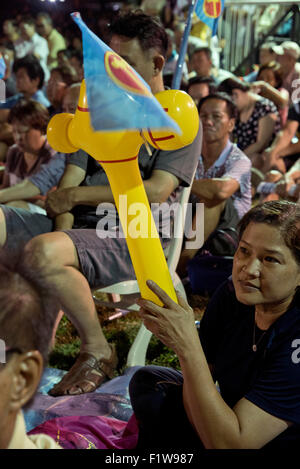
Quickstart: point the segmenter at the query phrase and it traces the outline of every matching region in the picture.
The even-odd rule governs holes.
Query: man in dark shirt
[[[27,249],[33,249],[42,264],[46,262],[51,272],[51,278],[55,284],[62,307],[79,332],[82,342],[81,352],[75,364],[63,379],[51,391],[51,395],[76,394],[90,392],[99,387],[105,378],[112,378],[117,360],[115,349],[108,344],[100,326],[92,296],[89,287],[102,286],[132,278],[134,273],[124,237],[99,237],[99,230],[85,229],[45,234],[35,238],[27,245]],[[167,47],[167,36],[162,26],[153,18],[138,12],[118,18],[111,26],[112,37],[109,45],[133,67],[149,84],[153,94],[164,90],[162,73]],[[200,153],[201,136],[200,131],[193,143],[179,150],[166,152],[154,150],[150,158],[143,146],[139,153],[139,162],[144,174],[144,186],[150,203],[169,203],[174,200],[173,194],[179,187],[191,184],[198,157]],[[110,186],[104,185],[64,189],[49,197],[47,211],[53,216],[72,216],[71,210],[77,205],[87,205],[96,207],[101,203],[115,203]]]

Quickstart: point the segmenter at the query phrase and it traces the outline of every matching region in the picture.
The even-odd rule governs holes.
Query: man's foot
[[[49,395],[53,396],[68,395],[78,395],[84,393],[92,392],[107,380],[113,378],[118,361],[115,345],[110,344],[111,352],[110,359],[98,359],[90,353],[85,352],[81,352],[75,363],[61,381],[54,386],[49,392]]]

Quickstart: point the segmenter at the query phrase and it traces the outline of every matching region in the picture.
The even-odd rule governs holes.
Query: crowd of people
[[[191,186],[190,203],[204,203],[204,243],[200,251],[183,247],[178,269],[182,278],[186,277],[190,260],[204,251],[216,230],[226,227],[239,231],[238,247],[234,255],[232,275],[212,298],[203,317],[198,335],[192,310],[181,297],[176,305],[150,278],[148,286],[161,300],[164,308],[142,299],[140,315],[146,326],[179,357],[181,372],[152,367],[143,368],[135,374],[130,385],[130,396],[139,431],[138,448],[161,447],[236,448],[293,447],[300,439],[299,358],[292,350],[299,344],[300,324],[298,290],[300,283],[299,227],[300,163],[300,144],[297,136],[300,120],[300,107],[295,95],[300,82],[300,46],[292,41],[264,43],[259,52],[259,64],[255,71],[241,78],[220,68],[214,52],[203,39],[193,37],[189,44],[180,88],[193,98],[198,110],[201,124],[194,142],[178,150],[165,151],[142,145],[137,158],[149,203],[173,205],[178,200],[183,187]],[[77,329],[81,340],[80,354],[72,368],[50,392],[51,396],[74,395],[95,391],[105,380],[113,377],[118,363],[117,344],[109,343],[101,329],[91,289],[135,278],[125,239],[117,229],[108,227],[104,236],[99,236],[97,206],[101,203],[115,203],[104,168],[82,149],[70,154],[56,152],[47,142],[46,129],[50,118],[61,111],[75,113],[83,74],[83,58],[80,40],[67,38],[56,28],[49,13],[41,12],[34,16],[5,19],[0,47],[6,64],[6,99],[0,103],[0,157],[3,167],[0,191],[0,245],[6,257],[0,270],[1,284],[0,338],[7,344],[8,363],[0,366],[1,391],[5,394],[4,405],[0,405],[0,447],[16,447],[21,439],[30,448],[34,443],[25,438],[21,409],[36,390],[53,332],[63,311]],[[171,86],[183,31],[169,2],[161,2],[161,23],[149,9],[149,2],[142,2],[143,10],[126,10],[112,19],[105,30],[105,38],[112,49],[128,61],[149,85],[153,94],[164,91],[166,84]],[[29,370],[14,402],[12,395],[22,367]],[[168,248],[171,239],[164,236],[164,216],[157,225],[163,247]],[[50,304],[44,294],[45,285],[49,285],[56,301]],[[19,250],[23,259],[9,267],[6,259],[13,258]],[[39,279],[22,267],[27,261],[32,271],[41,272]],[[26,334],[17,333],[21,320],[26,321]],[[194,216],[190,230],[200,229]],[[233,255],[230,250],[212,254]],[[10,327],[14,316],[19,314],[14,327]],[[42,444],[54,447],[49,439]]]

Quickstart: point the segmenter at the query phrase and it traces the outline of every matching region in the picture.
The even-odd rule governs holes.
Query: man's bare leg
[[[79,261],[75,247],[70,237],[66,234],[62,232],[53,232],[34,237],[26,246],[26,251],[32,253],[40,264],[47,265],[47,275],[48,279],[53,285],[62,309],[78,331],[81,339],[81,353],[84,352],[91,354],[98,359],[110,359],[112,351],[102,331],[88,282],[79,269],[80,268]],[[70,388],[65,389],[63,393],[78,394],[78,387],[71,384]],[[80,387],[83,392],[88,392],[89,385],[83,383]],[[63,380],[68,381],[68,373]]]

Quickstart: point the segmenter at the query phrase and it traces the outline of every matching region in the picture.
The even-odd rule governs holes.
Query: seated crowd
[[[202,202],[204,207],[204,245],[191,249],[185,239],[177,271],[181,278],[187,280],[189,261],[209,250],[212,255],[233,257],[232,275],[211,299],[201,322],[199,336],[195,324],[193,311],[180,296],[176,305],[150,278],[148,287],[160,298],[163,308],[141,298],[140,316],[148,329],[177,354],[182,372],[156,367],[144,367],[135,374],[130,384],[130,396],[139,431],[138,448],[170,447],[233,448],[292,447],[300,439],[299,360],[290,348],[296,346],[300,331],[298,288],[300,284],[299,226],[300,168],[300,109],[292,83],[299,78],[300,46],[290,40],[278,45],[268,41],[260,48],[258,70],[244,77],[239,77],[215,65],[213,52],[204,41],[188,49],[181,88],[191,96],[198,109],[201,125],[193,142],[180,150],[164,151],[142,145],[137,158],[149,203],[171,205],[178,200],[184,187],[191,186],[190,200],[195,210],[189,231],[195,235],[199,229],[196,206]],[[46,437],[26,439],[22,409],[35,393],[46,361],[52,335],[63,311],[77,329],[81,340],[80,355],[67,374],[48,392],[51,396],[74,395],[92,392],[113,376],[118,364],[117,345],[108,342],[100,325],[91,290],[136,278],[125,239],[115,226],[100,233],[97,206],[102,203],[115,203],[108,179],[101,165],[83,150],[68,154],[56,152],[47,142],[46,131],[50,117],[61,112],[75,113],[83,74],[82,45],[64,38],[47,12],[34,17],[4,20],[1,49],[6,65],[7,97],[0,105],[0,157],[3,167],[0,189],[0,245],[3,251],[0,273],[0,336],[7,344],[7,364],[0,364],[1,399],[0,410],[0,448],[29,447],[57,447]],[[109,25],[109,46],[128,61],[149,85],[154,95],[171,83],[179,51],[176,36],[177,28],[166,30],[156,18],[141,11],[129,11],[114,18]],[[228,228],[237,234],[237,249],[230,244],[223,251],[211,250],[213,233]],[[165,219],[162,215],[157,226],[163,247],[168,248],[171,239],[164,236]],[[22,334],[10,327],[16,314],[28,325]],[[21,250],[23,259],[9,265],[8,259]],[[18,378],[23,387],[13,389]],[[29,370],[21,380],[21,368]],[[44,296],[46,286],[52,294]]]

